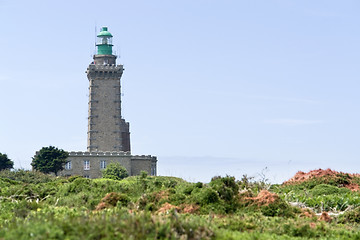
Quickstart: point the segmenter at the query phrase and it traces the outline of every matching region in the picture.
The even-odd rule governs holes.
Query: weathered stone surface
[[[94,64],[90,64],[86,71],[89,82],[88,136],[88,145],[87,150],[91,152],[94,151],[130,151],[130,140],[129,123],[124,120],[121,115],[121,86],[120,81],[123,71],[123,65],[115,65],[115,56],[109,55],[94,55]],[[104,64],[107,62],[111,62],[111,64]]]
[[[116,65],[116,56],[112,55],[94,55],[94,61],[89,66],[86,71],[89,82],[88,124],[87,152],[70,152],[66,167],[60,174],[64,176],[70,176],[77,175],[92,178],[98,178],[103,176],[101,172],[110,162],[118,162],[125,167],[130,175],[138,175],[141,171],[145,171],[152,175],[156,175],[156,170],[157,158],[153,156],[132,156],[130,152],[130,138],[129,123],[122,118],[121,111],[121,88],[120,79],[123,73],[123,65]]]

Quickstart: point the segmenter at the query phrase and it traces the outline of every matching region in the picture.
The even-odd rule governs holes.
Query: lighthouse
[[[107,27],[102,27],[100,32],[97,36],[96,53],[93,58],[93,62],[89,66],[86,71],[89,82],[88,122],[87,145],[87,151],[91,152],[104,151],[119,151],[130,152],[130,142],[129,123],[122,118],[121,111],[121,85],[120,80],[123,73],[123,65],[116,65],[116,60],[117,56],[113,54],[112,34],[109,32]]]
[[[89,65],[86,72],[89,83],[88,120],[87,143],[87,151],[70,151],[69,156],[63,170],[60,174],[64,176],[71,176],[76,175],[88,178],[97,178],[102,177],[102,171],[106,168],[109,163],[116,162],[121,164],[128,171],[129,175],[138,175],[143,171],[147,171],[150,175],[157,176],[157,157],[149,155],[132,155],[130,151],[130,140],[129,123],[124,120],[121,113],[121,78],[124,70],[121,64],[116,64],[117,56],[113,54],[112,34],[109,32],[107,27],[103,27],[97,36],[96,49],[96,53],[93,57],[93,61]]]

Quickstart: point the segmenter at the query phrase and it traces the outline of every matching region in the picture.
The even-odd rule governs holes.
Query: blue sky
[[[5,153],[15,162],[15,168],[30,168],[31,156],[43,146],[53,145],[66,150],[82,151],[86,149],[88,81],[85,72],[94,51],[94,27],[108,26],[114,37],[114,48],[120,56],[118,63],[124,64],[125,71],[122,78],[123,102],[123,115],[130,123],[132,150],[134,154],[158,155],[158,174],[179,176],[192,181],[209,181],[212,176],[229,174],[240,178],[244,174],[257,177],[263,171],[271,182],[280,182],[292,176],[299,170],[305,171],[321,167],[350,172],[358,172],[360,149],[359,76],[360,52],[359,15],[360,3],[356,1],[312,1],[264,0],[244,1],[236,0],[130,1],[18,1],[0,0],[1,44],[0,71],[0,108],[2,116],[0,122],[0,152]]]

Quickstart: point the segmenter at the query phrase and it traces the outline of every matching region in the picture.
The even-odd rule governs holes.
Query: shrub
[[[0,171],[0,177],[9,179],[25,183],[31,183],[35,184],[40,183],[45,183],[53,181],[57,179],[59,179],[55,177],[41,172],[25,170],[21,169],[19,169],[12,171],[8,170],[4,170]]]
[[[177,186],[178,182],[172,179],[170,179],[164,183],[164,186],[168,188],[175,188]]]
[[[148,182],[149,184],[148,177],[148,173],[145,171],[141,171],[139,178],[139,180],[143,190],[145,191],[148,187]]]
[[[185,195],[190,195],[194,189],[194,185],[188,185],[187,187],[186,185],[182,191]]]
[[[31,201],[21,200],[23,201],[19,201],[13,211],[15,216],[18,217],[23,218],[27,217],[29,213],[33,210],[36,210],[39,206],[39,204],[34,201],[30,202]]]
[[[119,207],[124,206],[126,207],[127,205],[130,201],[129,197],[125,194],[124,194],[113,192],[109,193],[105,196],[105,197],[101,199],[100,203],[97,205],[96,210],[100,210],[105,208],[119,206]]]
[[[210,185],[218,194],[220,198],[224,200],[224,201],[231,202],[236,198],[238,194],[239,188],[238,184],[236,184],[235,179],[235,177],[225,176],[227,177],[215,177],[211,180]]]
[[[161,188],[163,185],[163,183],[160,179],[156,178],[154,182],[154,186],[157,188]]]
[[[335,186],[326,184],[320,184],[316,186],[311,190],[311,194],[314,196],[324,195],[339,194],[343,193],[350,192],[350,190],[345,188],[339,188]]]
[[[213,203],[218,203],[220,199],[218,194],[214,189],[210,188],[202,188],[197,195],[197,202],[201,205],[207,205]]]
[[[201,182],[197,182],[195,185],[196,188],[202,188],[203,187],[203,183]]]
[[[125,167],[123,167],[120,163],[116,162],[112,162],[114,163],[110,163],[102,172],[103,179],[104,178],[106,178],[116,180],[121,180],[129,176],[129,175]]]
[[[310,238],[314,238],[316,235],[316,229],[312,229],[309,224],[302,224],[298,226],[290,224],[285,224],[283,227],[284,230],[287,235],[294,237],[301,237],[309,239]]]
[[[225,177],[215,177],[211,180],[210,184],[211,188],[215,190],[220,199],[224,201],[224,206],[226,210],[226,212],[233,212],[238,208],[239,204],[238,199],[239,201],[239,187],[237,183],[235,181],[235,177],[227,176]]]
[[[278,200],[272,203],[260,207],[261,211],[264,216],[275,217],[275,216],[286,217],[293,217],[295,212],[300,212],[299,210],[295,208],[288,205],[284,200],[280,199],[278,199]]]

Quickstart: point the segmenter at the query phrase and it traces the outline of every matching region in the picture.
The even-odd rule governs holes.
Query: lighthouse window
[[[112,44],[112,38],[110,37],[101,36],[99,37],[98,38],[98,43],[101,44]]]

